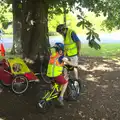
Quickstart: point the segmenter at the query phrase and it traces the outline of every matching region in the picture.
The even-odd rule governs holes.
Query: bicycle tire
[[[45,83],[50,84],[51,83],[51,79],[46,75],[47,73],[47,65],[42,63],[40,69],[40,73],[41,77]],[[44,65],[44,69],[43,67]]]
[[[47,113],[51,107],[52,105],[52,100],[48,101],[46,101],[46,98],[51,94],[50,91],[51,90],[45,90],[43,93],[42,99],[41,97],[37,105],[38,108],[40,113]],[[45,98],[45,96],[48,92],[48,94]],[[44,96],[44,97],[43,98],[43,96]]]
[[[47,113],[52,106],[52,102],[50,101],[46,101],[41,99],[38,103],[37,106],[39,110],[40,113],[45,113],[43,114]]]
[[[47,77],[46,73],[41,73],[41,76],[45,83],[50,84],[51,83],[51,79],[48,77]]]
[[[78,100],[79,97],[81,92],[81,82],[79,80],[73,79],[75,80],[69,79],[68,88],[67,86],[66,95],[67,93],[66,97],[67,95],[66,100],[71,100],[75,101]],[[76,81],[77,85],[76,87],[74,83],[75,83]]]
[[[12,90],[15,94],[21,94],[24,93],[28,89],[28,85],[29,85],[28,79],[25,76],[22,75],[15,76],[15,78],[13,79],[13,81],[12,81]],[[24,87],[23,89],[22,87]],[[18,87],[18,90],[17,87]],[[22,85],[22,87],[21,86]],[[19,90],[19,91],[18,91]]]

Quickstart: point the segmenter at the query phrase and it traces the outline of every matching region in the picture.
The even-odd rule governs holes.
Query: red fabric
[[[4,68],[2,67],[0,67],[0,80],[1,80],[5,83],[3,84],[10,85],[12,82],[12,78],[11,74],[7,73],[9,72],[4,71]]]
[[[38,80],[37,76],[35,76],[33,72],[28,72],[30,73],[25,73],[25,77],[30,81],[34,80]]]
[[[64,77],[63,75],[60,75],[54,78],[55,82],[58,82],[56,83],[63,85],[61,84],[66,84],[68,82]]]
[[[3,44],[1,42],[0,47],[1,56],[5,56],[5,49]]]

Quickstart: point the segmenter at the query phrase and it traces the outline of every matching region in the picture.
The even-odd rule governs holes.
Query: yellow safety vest
[[[64,54],[68,56],[72,56],[77,55],[77,48],[76,43],[72,40],[71,35],[71,33],[74,31],[70,29],[68,29],[67,32],[66,37],[64,39],[64,45],[65,53]]]
[[[56,77],[60,75],[61,73],[62,75],[63,67],[64,64],[63,63],[59,63],[58,58],[59,60],[59,55],[57,52],[54,56],[52,55],[51,54],[50,58],[47,71],[47,76],[50,77]]]

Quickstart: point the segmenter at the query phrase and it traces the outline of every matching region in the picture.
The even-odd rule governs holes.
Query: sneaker
[[[63,100],[58,98],[58,102],[59,102],[61,106],[64,106],[64,104]]]

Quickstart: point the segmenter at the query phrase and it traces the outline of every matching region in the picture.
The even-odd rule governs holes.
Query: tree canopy
[[[74,8],[79,11],[79,16],[80,14],[83,18],[84,16],[84,12],[83,8],[87,8],[89,12],[90,11],[95,12],[96,16],[100,16],[100,14],[104,14],[102,15],[106,16],[106,19],[104,23],[109,30],[112,30],[112,28],[116,28],[119,29],[120,25],[120,13],[119,9],[120,5],[120,1],[118,0],[56,0],[58,1],[54,0],[44,0],[44,1],[49,7],[49,15],[58,14],[64,13],[62,12],[64,11],[60,8],[66,7],[67,8],[67,12],[71,10],[72,12],[72,8]],[[10,11],[10,10],[9,8],[8,10],[10,3],[11,5],[13,0],[1,0],[0,3],[0,22],[2,22],[7,21],[5,16],[4,13],[8,11]],[[34,1],[35,2],[39,0],[29,0],[30,1]],[[21,1],[21,5],[23,0],[18,0],[16,1]],[[25,0],[27,1],[28,1],[28,0]]]
[[[65,12],[67,13],[70,11],[74,13],[75,11],[73,10],[77,10],[78,15],[77,16],[79,20],[79,21],[77,24],[78,27],[82,26],[83,30],[84,28],[88,29],[87,38],[86,38],[89,42],[90,47],[94,47],[96,49],[100,49],[99,43],[98,45],[96,41],[96,40],[100,41],[99,36],[95,31],[95,30],[91,22],[90,22],[86,19],[85,14],[84,8],[88,10],[89,11],[93,12],[97,15],[95,16],[100,16],[102,13],[106,18],[105,22],[104,20],[104,24],[109,30],[113,30],[111,29],[115,28],[119,29],[120,25],[120,15],[119,17],[120,12],[119,9],[120,5],[120,1],[118,0],[24,0],[15,0],[19,2],[18,6],[17,7],[22,9],[22,11],[25,11],[25,9],[23,9],[26,3],[30,2],[33,4],[40,2],[44,4],[48,10],[48,14],[47,19],[53,18],[53,15],[61,14],[65,14],[64,13],[64,7],[66,11]],[[14,0],[3,0],[1,1],[0,2],[1,7],[0,9],[1,13],[0,14],[0,20],[3,24],[4,27],[6,27],[6,23],[8,22],[5,17],[4,14],[5,13],[7,9],[5,8],[9,8],[9,5],[13,3]]]

